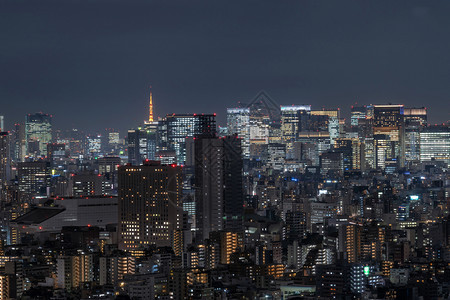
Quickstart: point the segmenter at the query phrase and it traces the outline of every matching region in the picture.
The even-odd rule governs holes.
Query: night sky
[[[0,0],[0,115],[4,115],[9,129],[14,122],[22,122],[26,113],[41,111],[54,114],[54,126],[61,128],[81,128],[92,132],[110,126],[122,131],[136,126],[146,118],[149,85],[153,86],[155,113],[159,117],[169,113],[217,113],[219,123],[224,125],[226,108],[235,106],[238,101],[248,102],[261,90],[266,90],[278,104],[312,104],[313,108],[340,107],[345,113],[353,103],[403,103],[408,106],[427,106],[431,123],[443,122],[449,119],[450,75],[450,1],[343,1],[339,0],[285,1],[102,1],[34,1],[8,1]]]

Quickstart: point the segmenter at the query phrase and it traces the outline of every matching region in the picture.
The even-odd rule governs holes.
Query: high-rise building
[[[50,163],[46,161],[36,161],[34,162],[23,162],[18,164],[18,177],[19,191],[30,200],[32,198],[45,198],[48,194],[47,188],[50,186]]]
[[[306,161],[310,165],[319,166],[319,158],[321,154],[331,149],[330,138],[328,132],[318,131],[320,132],[301,132],[299,135],[299,141],[301,144],[301,153],[302,159]]]
[[[420,162],[430,161],[443,162],[450,165],[450,129],[448,125],[436,126],[430,126],[423,129],[420,133]]]
[[[242,233],[224,232],[220,232],[219,234],[220,236],[221,258],[220,260],[221,264],[230,264],[231,262],[231,255],[239,250],[243,247]]]
[[[250,158],[250,108],[227,108],[227,131],[230,136],[236,134],[241,140],[242,146],[242,150],[244,158]]]
[[[350,123],[352,127],[355,126],[355,127],[360,125],[360,120],[365,119],[366,119],[366,107],[360,107],[352,106],[351,109],[351,116]]]
[[[56,264],[56,284],[58,288],[65,289],[69,291],[79,288],[82,283],[89,282],[93,281],[94,273],[94,256],[91,254],[81,254],[79,255],[74,255],[58,256]]]
[[[120,150],[121,142],[120,136],[119,132],[112,128],[106,128],[104,132],[102,132],[102,144],[101,148],[104,155],[118,155]]]
[[[216,125],[215,114],[173,114],[171,115],[167,115],[164,121],[166,126],[167,150],[171,150],[175,151],[177,158],[177,163],[184,166],[186,159],[186,138],[190,137],[211,136],[216,136]]]
[[[342,176],[344,171],[344,163],[343,152],[339,152],[329,151],[321,154],[319,160],[320,167],[322,175],[337,175]]]
[[[128,144],[128,163],[135,165],[140,165],[146,159],[148,159],[148,136],[147,131],[139,127],[138,129],[132,130],[128,130],[128,138],[127,136]]]
[[[157,246],[173,246],[174,231],[180,229],[182,216],[181,205],[182,177],[182,171],[180,166],[172,165],[162,165],[156,161],[145,161],[143,165],[139,166],[134,166],[128,165],[119,167],[119,186],[118,190],[119,200],[119,230],[120,248],[127,250],[135,250],[153,244]]]
[[[14,154],[13,155],[12,159],[16,162],[20,162],[24,161],[26,154],[26,145],[25,128],[24,124],[15,123],[14,128],[13,134],[14,138],[13,147],[14,148],[12,152]]]
[[[311,110],[311,105],[294,105],[290,106],[281,106],[281,128],[282,140],[286,145],[286,149],[288,157],[293,149],[293,144],[298,137],[300,118],[300,112],[305,113],[309,113]]]
[[[420,132],[423,128],[427,126],[427,111],[425,107],[421,108],[405,108],[404,111],[405,135],[405,162],[418,162],[420,159]]]
[[[58,169],[58,166],[62,168],[61,164],[62,166],[64,159],[68,158],[68,152],[65,144],[52,143],[48,143],[50,144],[47,144],[47,154],[48,160],[52,169]]]
[[[235,136],[229,136],[222,138],[224,151],[223,169],[224,177],[223,183],[224,183],[223,189],[224,201],[223,205],[224,213],[224,228],[226,231],[239,232],[243,230],[243,207],[244,203],[243,176],[243,163],[241,147],[241,140]]]
[[[94,134],[96,135],[90,135],[86,137],[86,147],[87,147],[85,152],[88,156],[93,157],[97,157],[101,155],[103,150],[102,147],[102,141],[103,137],[99,134]]]
[[[284,170],[285,165],[286,153],[286,148],[287,148],[286,144],[278,143],[270,143],[267,148],[268,156],[268,164],[273,170],[280,171]]]
[[[158,160],[158,158],[157,154],[159,150],[164,150],[160,148],[160,144],[158,132],[159,122],[157,121],[153,121],[155,122],[146,122],[144,125],[145,129],[147,132],[147,155],[149,160]]]
[[[364,162],[363,150],[364,148],[364,143],[357,138],[340,138],[335,140],[334,147],[334,151],[343,153],[343,163],[344,171],[355,170],[359,170],[363,168]]]
[[[285,238],[289,244],[295,241],[300,241],[306,237],[307,231],[307,225],[306,214],[301,211],[289,211],[286,213],[285,230]]]
[[[112,132],[108,132],[108,143],[110,147],[112,147],[118,145],[120,142],[120,137],[119,132],[118,132],[110,131]]]
[[[10,154],[10,136],[8,132],[0,132],[0,191],[4,189],[2,188],[6,185],[10,178],[10,169],[11,165]]]
[[[36,154],[44,156],[47,154],[47,145],[52,139],[52,116],[47,114],[39,113],[34,114],[29,114],[26,116],[25,129],[25,139],[28,146],[27,148],[28,154],[34,155],[31,150],[31,144],[37,143],[39,153]]]
[[[122,280],[126,275],[130,275],[135,273],[135,257],[131,256],[109,256],[105,257],[99,257],[99,281],[100,285],[112,284],[113,285],[118,283],[118,281]]]
[[[240,140],[235,136],[222,138],[212,137],[195,138],[195,169],[196,207],[197,242],[201,243],[203,240],[208,238],[210,232],[223,230],[232,231],[241,231],[243,222],[243,207],[244,201],[243,196],[242,169],[243,165],[241,155],[241,145]]]
[[[110,183],[109,184],[110,191],[112,194],[116,194],[111,191],[115,191],[117,190],[118,180],[118,167],[120,166],[121,162],[121,161],[120,157],[114,156],[106,156],[98,159],[98,173],[104,176],[104,180]],[[105,189],[105,193],[108,193],[108,189]]]
[[[332,144],[334,140],[335,139],[340,137],[340,122],[339,124],[340,116],[340,110],[338,109],[323,109],[321,110],[311,110],[310,114],[311,114],[312,121],[313,120],[317,119],[321,121],[319,123],[321,127],[323,122],[325,122],[324,125],[325,125],[330,136],[330,140]]]
[[[366,284],[366,277],[364,273],[364,266],[359,264],[353,264],[350,269],[350,288],[352,292],[356,294],[360,294],[364,293]]]
[[[272,118],[276,117],[272,112],[272,110],[261,103],[254,103],[250,108],[250,117],[249,121],[250,127],[249,131],[250,145],[250,158],[253,159],[267,160],[267,145],[269,144],[271,135],[272,123],[273,123]],[[278,137],[280,138],[279,142],[281,142],[281,136]]]
[[[399,167],[403,167],[405,159],[405,149],[404,144],[405,140],[404,135],[405,135],[404,120],[404,105],[395,105],[389,104],[387,105],[373,105],[374,115],[373,120],[373,124],[375,168],[385,169],[386,166],[390,164],[395,164]]]
[[[362,229],[360,225],[352,224],[348,224],[350,225],[343,226],[339,229],[344,231],[344,238],[345,250],[346,258],[349,263],[354,263],[359,261],[361,257],[361,233]]]

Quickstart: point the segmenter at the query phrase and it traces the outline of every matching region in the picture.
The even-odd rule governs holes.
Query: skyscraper
[[[373,105],[374,113],[373,129],[375,157],[375,167],[383,169],[390,163],[394,163],[399,167],[403,167],[405,159],[404,153],[404,135],[405,131],[404,124],[404,105],[395,105],[389,104],[387,105]]]
[[[340,114],[340,110],[338,109],[323,109],[321,110],[312,110],[311,112],[311,116],[322,116],[326,118],[326,123],[328,131],[330,136],[330,141],[332,145],[334,141],[334,139],[339,138],[340,134],[340,128],[339,124]]]
[[[8,132],[0,132],[0,191],[2,191],[4,186],[8,182],[10,175],[10,136]]]
[[[405,135],[405,162],[418,162],[420,158],[420,132],[423,128],[427,126],[427,111],[425,107],[421,108],[405,108],[404,111]]]
[[[39,151],[38,155],[43,155],[44,157],[47,153],[47,145],[52,139],[52,116],[48,114],[38,113],[34,114],[29,114],[26,116],[25,129],[25,137],[27,145],[28,154],[32,154],[30,144],[37,143]]]
[[[250,158],[250,108],[227,108],[227,130],[229,135],[232,135],[236,134],[241,139],[242,145],[242,150],[244,158]]]
[[[14,126],[14,130],[13,134],[14,138],[14,142],[13,146],[14,148],[12,152],[13,152],[13,160],[16,162],[23,162],[26,155],[26,148],[27,142],[26,144],[25,130],[25,126],[22,122],[22,124],[16,123]]]
[[[139,127],[134,130],[128,130],[128,138],[127,136],[128,144],[128,163],[135,165],[140,165],[144,159],[148,159],[148,136],[147,131]]]
[[[442,126],[430,126],[423,129],[420,133],[420,162],[430,161],[443,162],[450,165],[450,130],[449,126],[441,125]]]
[[[286,143],[286,149],[288,156],[293,149],[293,144],[298,137],[300,117],[300,112],[304,112],[309,113],[311,109],[311,105],[293,105],[291,106],[281,106],[281,126],[282,140],[285,145]]]
[[[45,161],[36,161],[34,162],[23,162],[18,164],[18,177],[19,191],[29,200],[33,198],[43,198],[47,196],[47,189],[50,185],[50,163]]]
[[[352,106],[351,109],[351,117],[350,122],[352,127],[355,126],[355,127],[358,126],[361,119],[366,119],[366,107],[360,107]]]
[[[243,164],[241,143],[241,139],[235,136],[229,136],[222,138],[223,142],[224,152],[223,170],[224,174],[224,185],[223,189],[224,193],[224,228],[226,231],[239,232],[243,230],[243,208],[244,202],[243,179]]]
[[[177,163],[184,166],[186,159],[186,138],[190,137],[211,136],[216,136],[216,125],[215,114],[173,114],[171,115],[167,115],[164,121],[166,130],[167,146],[167,150],[175,151],[177,158]]]
[[[173,246],[173,240],[175,231],[180,228],[182,215],[181,206],[182,176],[182,171],[180,166],[172,165],[162,165],[156,161],[145,161],[143,165],[139,166],[134,166],[128,165],[119,167],[119,185],[118,189],[119,201],[119,230],[120,248],[126,250],[131,250],[146,246],[153,244],[157,246]]]
[[[241,142],[235,135],[223,138],[211,137],[201,137],[195,139],[195,177],[196,201],[197,242],[201,242],[208,237],[210,232],[223,230],[232,231],[241,231],[243,222],[243,196],[242,173],[243,164],[241,154]]]
[[[103,137],[102,136],[98,134],[93,134],[95,135],[88,135],[86,138],[86,147],[85,154],[91,157],[96,157],[100,156],[103,152],[102,145],[102,141]]]
[[[195,182],[196,216],[197,238],[199,244],[209,237],[209,232],[223,230],[223,219],[224,215],[223,208],[223,187],[224,183],[223,174],[223,161],[224,157],[223,144],[223,140],[214,137],[195,138]]]

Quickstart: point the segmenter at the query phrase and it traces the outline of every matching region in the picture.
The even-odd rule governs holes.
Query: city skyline
[[[418,299],[427,300],[450,299],[450,135],[449,100],[450,1],[394,1],[306,0],[298,1],[232,0],[226,1],[80,0],[0,1],[0,138],[0,299],[207,300]]]
[[[87,134],[98,134],[103,132],[106,130],[114,130],[118,132],[123,136],[126,135],[127,130],[131,130],[138,127],[144,127],[149,121],[149,111],[152,112],[152,118],[156,122],[170,115],[193,114],[213,114],[217,115],[217,126],[220,127],[226,128],[227,124],[227,109],[243,108],[247,108],[252,105],[252,102],[256,101],[257,97],[247,100],[247,102],[236,102],[234,106],[229,106],[218,112],[206,112],[202,111],[198,112],[193,111],[181,112],[168,112],[162,115],[157,115],[154,111],[156,106],[152,100],[152,109],[149,110],[149,105],[147,98],[146,116],[144,116],[142,120],[136,120],[127,128],[119,128],[111,125],[116,122],[112,121],[110,122],[112,123],[100,128],[84,128],[81,123],[68,127],[63,125],[64,123],[54,115],[44,111],[29,112],[25,114],[23,120],[13,120],[10,125],[7,119],[5,122],[5,127],[6,131],[11,131],[16,124],[25,123],[27,116],[35,114],[44,114],[51,115],[52,119],[56,119],[53,124],[55,130],[64,130],[77,129]],[[340,119],[344,120],[346,124],[351,125],[351,109],[354,107],[365,107],[373,105],[383,105],[388,104],[399,105],[403,105],[407,108],[426,108],[429,120],[428,125],[445,125],[450,123],[450,119],[442,122],[434,122],[431,116],[433,116],[433,109],[424,105],[415,107],[408,106],[404,103],[388,102],[364,103],[360,103],[356,102],[347,108],[344,108],[336,106],[327,107],[323,106],[316,106],[312,103],[302,103],[280,104],[278,108],[279,108],[281,112],[282,107],[309,106],[313,109],[317,110],[328,109],[336,109],[340,111]],[[265,91],[261,91],[257,95],[263,94],[268,95]],[[272,106],[279,103],[272,102],[268,105]],[[0,117],[4,119],[4,115]]]

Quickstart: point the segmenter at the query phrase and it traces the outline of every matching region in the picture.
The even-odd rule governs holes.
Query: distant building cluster
[[[53,116],[42,113],[29,114],[7,131],[0,116],[0,299],[345,299],[448,299],[450,294],[450,124],[429,125],[426,108],[406,107],[401,104],[376,104],[351,108],[351,116],[346,121],[337,108],[316,108],[308,103],[281,107],[262,92],[251,104],[226,109],[226,127],[216,126],[216,114],[169,114],[159,119],[153,115],[153,99],[150,93],[149,118],[141,125],[129,130],[124,136],[114,129],[86,133],[76,129],[59,131],[52,124]]]

